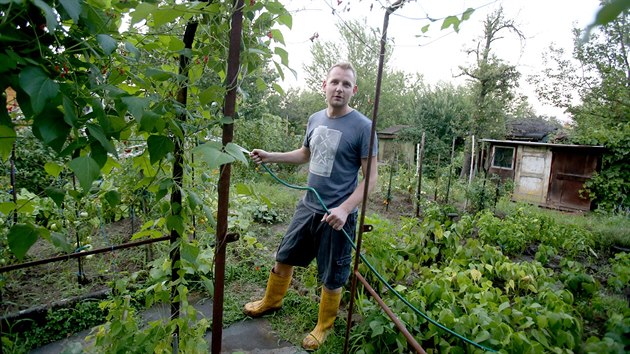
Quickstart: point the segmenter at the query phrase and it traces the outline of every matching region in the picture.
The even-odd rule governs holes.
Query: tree
[[[509,65],[492,53],[493,46],[499,40],[504,38],[500,35],[506,32],[511,32],[523,41],[524,36],[513,21],[504,17],[503,10],[500,8],[485,19],[483,36],[477,43],[475,48],[467,50],[467,55],[474,54],[474,63],[469,67],[460,67],[462,74],[468,78],[474,97],[474,112],[468,126],[468,134],[472,134],[477,138],[500,138],[504,136],[506,127],[506,117],[508,108],[515,97],[514,90],[518,85],[520,74],[513,65]],[[464,159],[464,165],[462,169],[462,175],[467,175],[471,163],[470,152],[467,152]]]
[[[563,50],[551,47],[546,58],[550,64],[543,70],[543,74],[530,78],[537,86],[537,93],[543,99],[567,110],[573,119],[570,137],[571,141],[578,144],[603,145],[609,149],[604,158],[601,171],[586,186],[590,195],[603,210],[621,209],[626,210],[630,207],[628,196],[630,189],[630,121],[630,14],[625,10],[619,17],[591,32],[589,40],[584,42],[582,31],[575,29],[573,60],[566,59]]]
[[[332,65],[339,61],[346,60],[352,63],[358,74],[357,82],[359,90],[351,102],[352,106],[370,118],[373,111],[380,46],[380,33],[378,29],[367,27],[358,20],[337,25],[342,40],[340,44],[329,42],[316,42],[311,49],[313,61],[305,66],[308,88],[315,92],[320,92],[324,75]],[[400,71],[395,71],[388,68],[387,63],[391,56],[392,50],[390,46],[386,49],[382,84],[379,108],[379,118],[377,122],[377,127],[382,128],[397,124],[409,123],[411,108],[410,93],[409,76]]]
[[[422,132],[426,132],[425,145],[425,159],[430,162],[428,172],[432,174],[438,155],[445,161],[450,155],[453,137],[463,134],[460,123],[470,121],[473,110],[473,103],[470,96],[470,91],[464,87],[455,87],[450,84],[442,83],[432,87],[424,86],[418,87],[414,94],[413,101],[413,117],[409,128],[404,131],[400,138],[420,144]]]

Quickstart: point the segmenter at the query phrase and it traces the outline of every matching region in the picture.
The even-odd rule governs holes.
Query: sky
[[[539,115],[554,116],[562,120],[569,120],[568,116],[560,109],[540,103],[535,96],[533,87],[526,82],[526,77],[541,73],[543,54],[551,44],[564,48],[571,54],[573,46],[573,27],[584,28],[592,22],[599,7],[599,0],[420,0],[409,2],[390,16],[388,35],[395,43],[391,65],[396,69],[411,73],[421,73],[426,83],[435,84],[441,81],[462,84],[463,78],[454,78],[459,72],[458,66],[471,64],[473,58],[465,54],[464,49],[471,47],[475,40],[482,36],[482,23],[488,15],[502,6],[506,18],[513,19],[526,38],[523,42],[515,35],[505,32],[503,38],[496,42],[494,49],[497,56],[517,68],[522,75],[519,92],[527,96],[530,103]],[[354,20],[366,21],[367,26],[382,28],[385,11],[384,6],[391,4],[385,0],[311,0],[295,1],[283,0],[293,17],[292,29],[281,28],[289,55],[289,66],[298,72],[297,78],[289,73],[283,83],[283,87],[303,87],[305,78],[302,66],[311,62],[310,48],[314,43],[309,39],[317,32],[316,41],[339,41],[337,24]],[[470,19],[461,23],[459,32],[455,32],[452,27],[441,31],[442,19],[451,15],[459,16],[469,8],[475,9]],[[422,33],[421,28],[429,23],[429,32]],[[427,17],[439,20],[430,22]]]

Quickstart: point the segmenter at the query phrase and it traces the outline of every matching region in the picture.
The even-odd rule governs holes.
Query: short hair
[[[329,68],[328,72],[327,73],[327,77],[331,73],[333,69],[337,67],[342,69],[345,70],[350,70],[353,74],[356,84],[357,79],[357,75],[356,71],[351,63],[347,62],[338,62]]]

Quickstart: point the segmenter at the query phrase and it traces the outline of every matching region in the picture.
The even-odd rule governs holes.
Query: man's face
[[[357,92],[357,87],[355,82],[355,78],[351,70],[345,70],[338,67],[334,67],[323,84],[323,87],[328,105],[334,107],[339,108],[347,106],[351,97]]]

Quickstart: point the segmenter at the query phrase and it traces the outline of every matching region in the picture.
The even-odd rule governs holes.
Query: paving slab
[[[222,354],[307,354],[301,347],[295,346],[289,342],[282,340],[272,328],[270,322],[264,318],[248,319],[233,324],[223,329],[222,338]],[[31,350],[31,354],[63,354],[80,353],[81,348],[86,344],[85,338],[92,330],[85,330],[59,341]],[[170,317],[170,306],[162,304],[152,307],[142,312],[141,317],[144,323]],[[212,303],[210,299],[203,298],[194,301],[193,306],[197,309],[199,317],[203,316],[207,318],[212,318]],[[209,345],[209,353],[212,337],[212,333],[208,331],[205,338]]]

